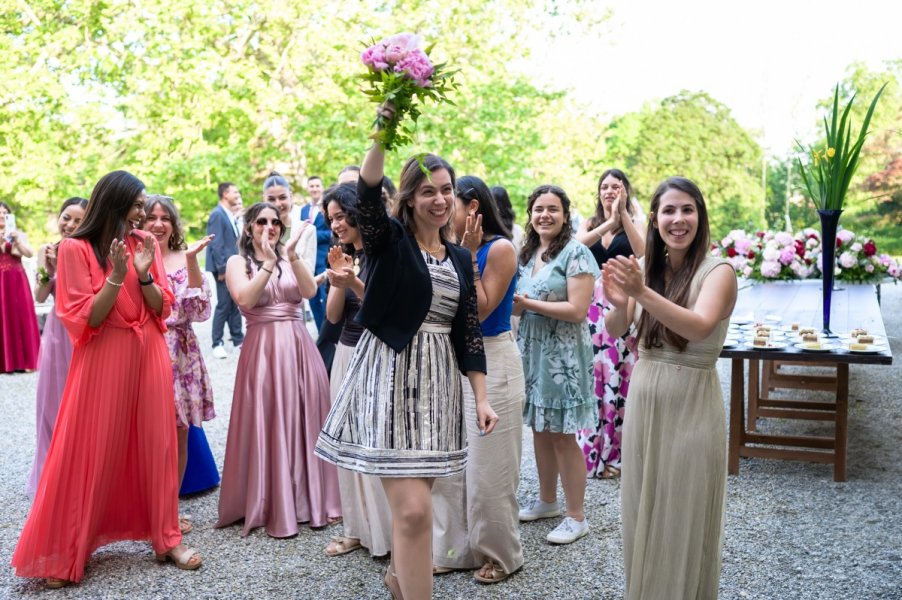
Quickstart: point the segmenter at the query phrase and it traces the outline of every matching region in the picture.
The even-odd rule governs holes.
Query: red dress
[[[33,370],[37,368],[40,339],[33,299],[29,286],[28,278],[22,265],[21,256],[11,254],[12,245],[4,240],[0,240],[3,247],[0,253],[0,373],[8,373],[18,370]]]
[[[18,577],[53,577],[77,582],[82,579],[87,560],[97,547],[119,540],[150,540],[155,553],[163,553],[179,544],[178,510],[177,449],[172,376],[169,354],[163,333],[173,300],[159,250],[150,271],[163,293],[163,313],[157,317],[144,301],[136,273],[131,263],[112,310],[97,329],[87,324],[95,295],[105,283],[108,271],[100,267],[88,241],[66,238],[59,247],[55,309],[73,341],[74,349],[54,433],[36,495],[12,559]],[[143,231],[127,237],[129,252],[134,255],[136,244]]]

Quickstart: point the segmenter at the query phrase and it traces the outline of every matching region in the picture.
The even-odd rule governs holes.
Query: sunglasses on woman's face
[[[263,217],[256,219],[255,224],[259,226],[264,227],[268,224],[272,226],[277,226],[281,227],[282,223],[280,219],[275,218],[268,220]]]

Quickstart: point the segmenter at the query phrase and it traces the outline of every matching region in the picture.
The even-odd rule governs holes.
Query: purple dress
[[[224,527],[244,518],[241,534],[246,535],[254,528],[263,526],[271,537],[286,537],[298,534],[298,522],[309,522],[311,527],[321,527],[341,515],[338,481],[336,468],[314,456],[314,447],[330,406],[329,381],[320,355],[304,324],[303,300],[289,262],[282,260],[272,274],[255,307],[241,310],[247,321],[247,332],[241,351],[236,376],[220,495],[218,527]]]
[[[21,370],[33,370],[37,368],[40,341],[40,337],[34,305],[34,300],[29,287],[29,283],[20,256],[11,254],[12,246],[7,240],[0,240],[0,303],[0,373],[9,373]]]
[[[166,275],[175,298],[170,316],[166,321],[167,330],[165,335],[172,363],[177,426],[182,429],[192,425],[199,426],[215,417],[212,387],[197,339],[192,327],[192,322],[202,322],[209,318],[211,313],[211,292],[205,277],[200,288],[188,288],[188,275],[186,266]]]
[[[72,343],[64,326],[57,316],[55,310],[51,310],[47,316],[42,335],[38,363],[38,374],[36,400],[36,445],[34,462],[26,484],[26,493],[29,499],[33,499],[39,482],[47,452],[52,437],[72,354]],[[55,281],[52,282],[51,294],[55,292]]]

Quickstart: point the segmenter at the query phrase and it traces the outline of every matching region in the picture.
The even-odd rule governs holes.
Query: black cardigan
[[[387,217],[381,194],[381,186],[368,187],[361,178],[358,182],[358,227],[369,267],[369,276],[361,307],[355,319],[398,353],[409,344],[425,319],[430,307],[432,298],[432,281],[425,261],[416,240],[408,228],[396,219]],[[470,371],[486,372],[486,361],[477,307],[477,298],[469,251],[444,241],[444,245],[459,278],[460,294],[457,311],[452,322],[451,337],[459,369],[463,373]]]

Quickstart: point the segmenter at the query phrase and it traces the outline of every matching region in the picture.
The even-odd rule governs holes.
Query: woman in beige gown
[[[623,335],[632,320],[637,321],[640,357],[632,376],[623,436],[622,510],[626,595],[628,599],[710,599],[718,596],[726,477],[726,430],[723,397],[715,366],[722,347],[737,292],[735,273],[728,262],[707,256],[709,244],[708,218],[702,194],[693,182],[676,176],[661,183],[652,199],[644,266],[633,257],[619,257],[606,263],[603,276],[606,293],[615,307],[604,320],[610,336]]]

